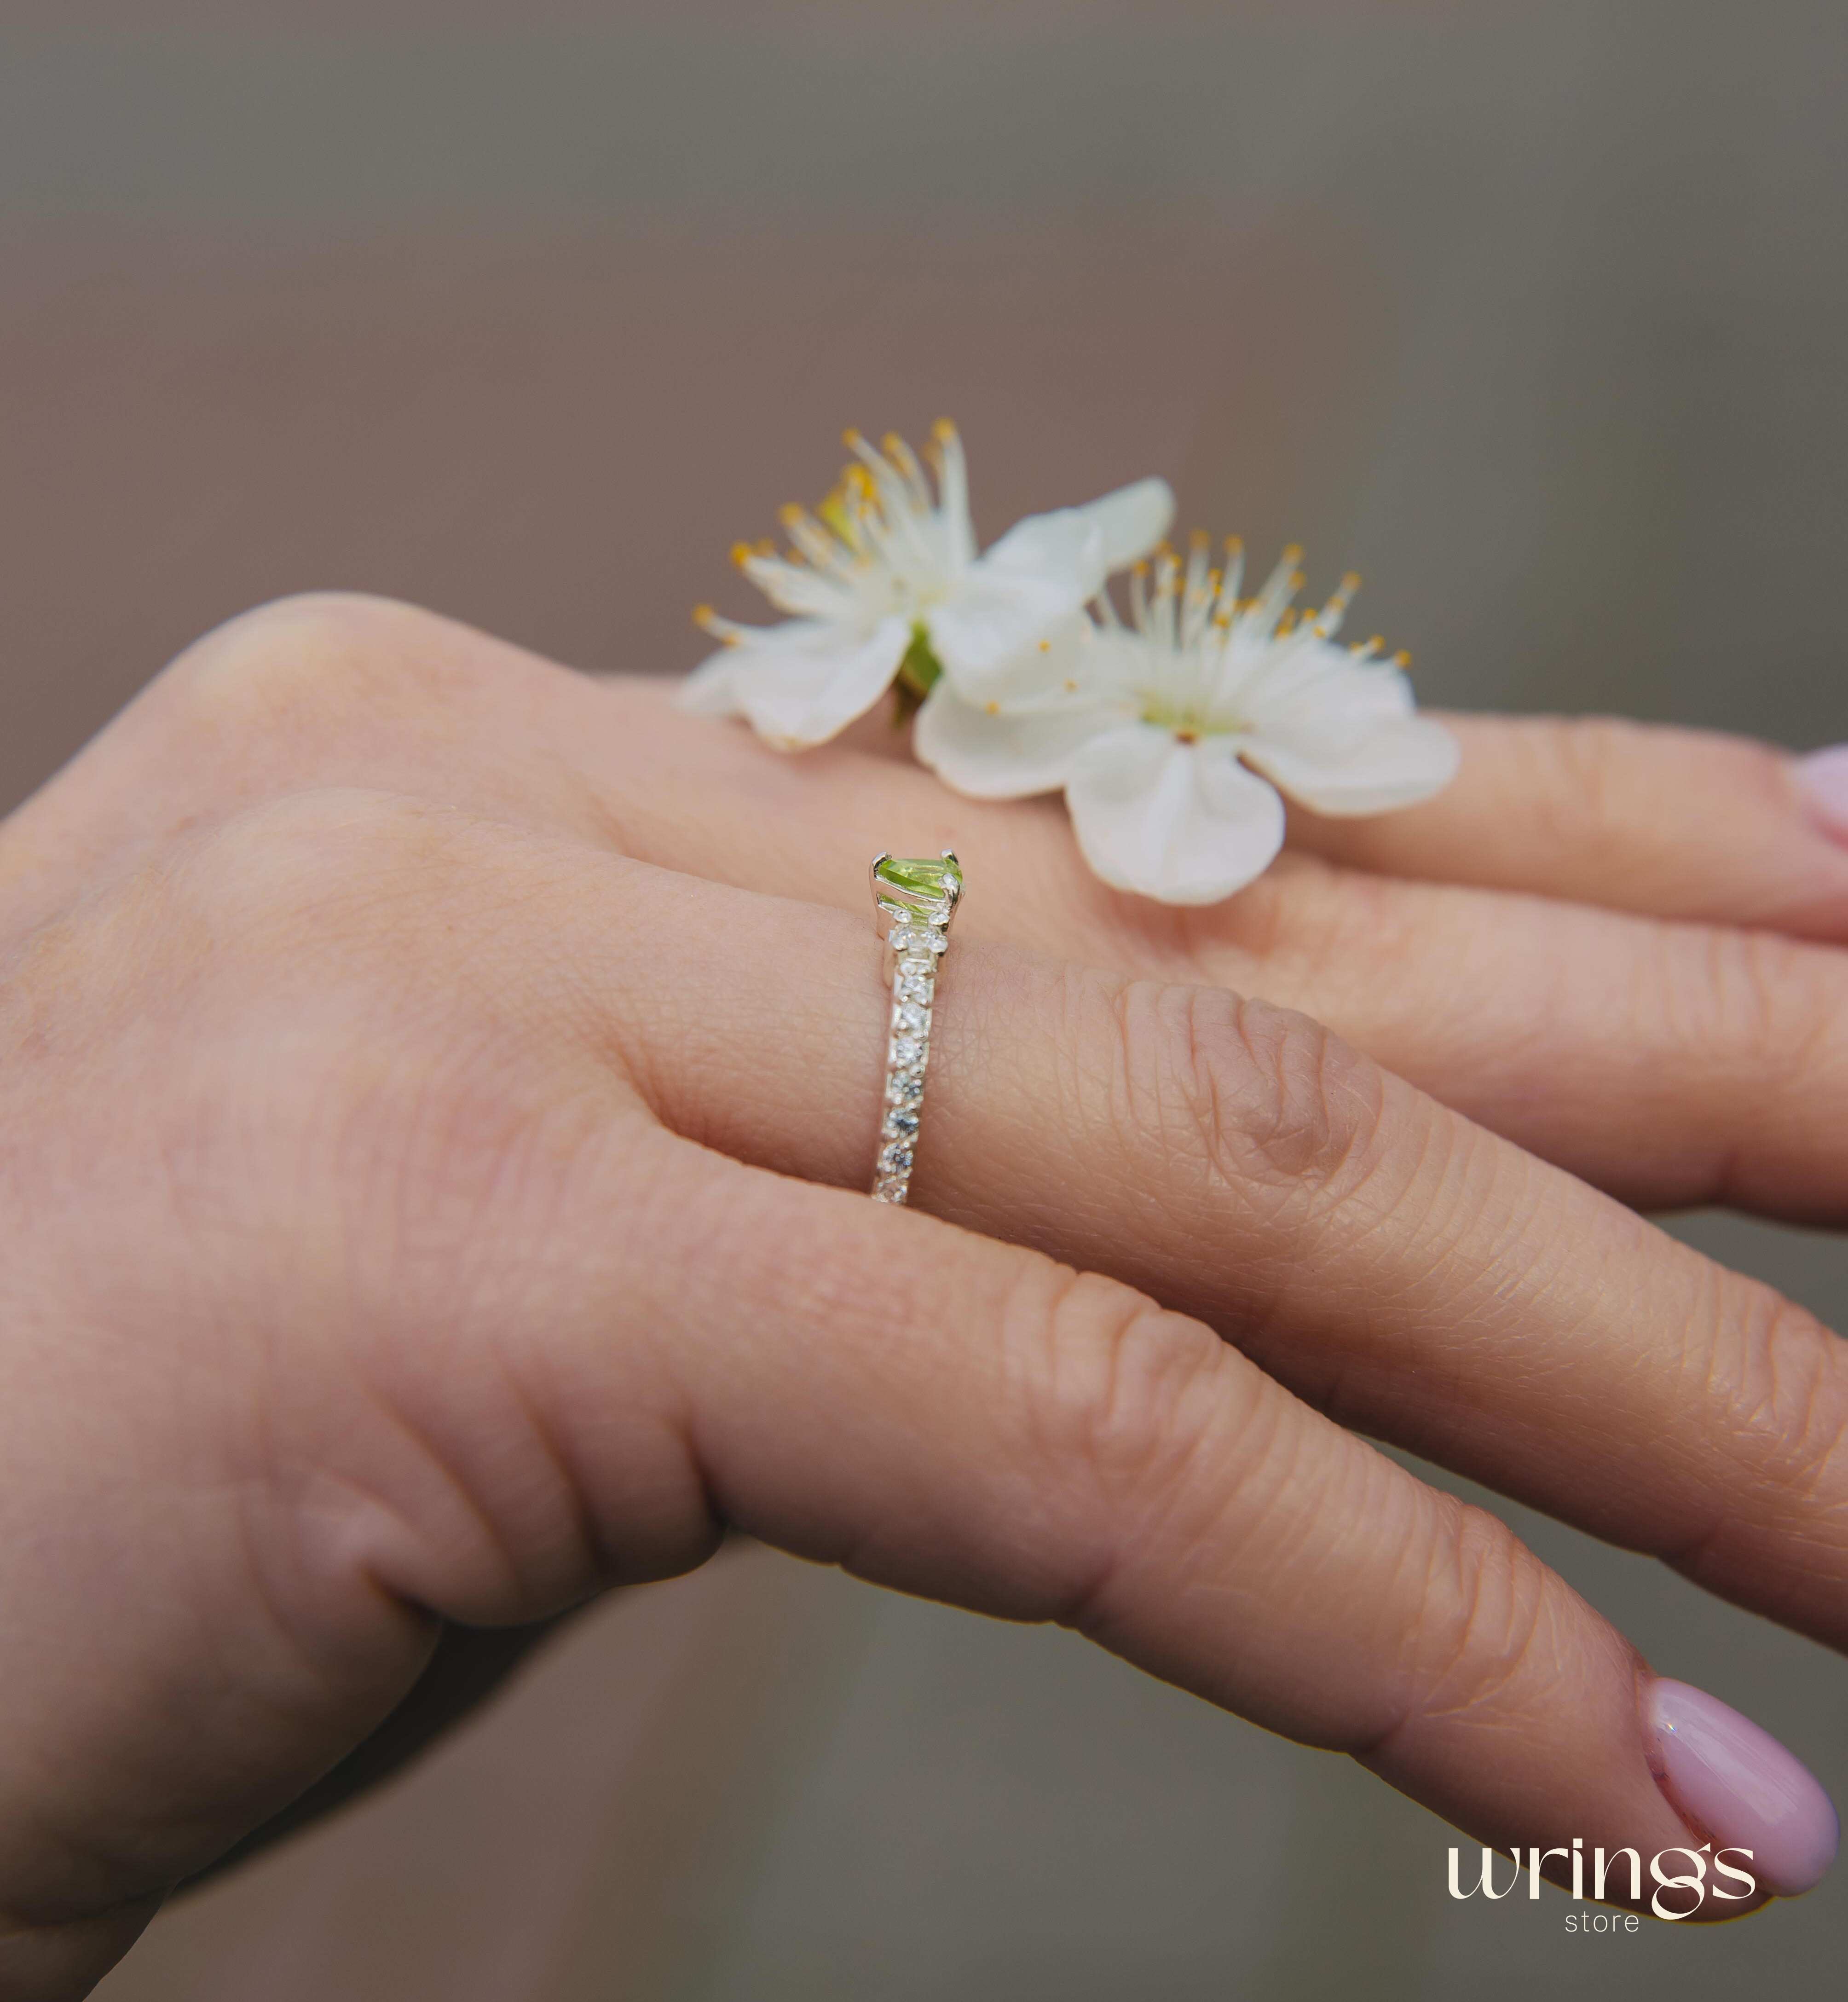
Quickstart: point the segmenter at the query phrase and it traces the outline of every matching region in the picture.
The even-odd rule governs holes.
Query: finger
[[[1288,857],[1257,890],[1242,923],[1267,936],[1260,955],[1222,936],[1192,957],[1200,974],[1315,1013],[1374,1057],[1459,1111],[1637,1207],[1653,1211],[1722,1204],[1808,1223],[1848,1220],[1848,1149],[1842,1140],[1848,1099],[1848,961],[1839,951],[1760,932],[1646,919],[1507,893],[1366,878]]]
[[[1648,1855],[1675,1845],[1742,1838],[1744,1804],[1709,1801],[1702,1833],[1689,1834],[1651,1778],[1648,1676],[1623,1640],[1494,1519],[1436,1493],[1305,1407],[1201,1327],[1123,1289],[919,1217],[697,1156],[659,1165],[654,1196],[594,1279],[633,1302],[661,1334],[704,1489],[722,1516],[782,1547],[881,1583],[1007,1617],[1064,1623],[1156,1674],[1301,1742],[1345,1751],[1482,1841],[1502,1847],[1557,1848],[1554,1877],[1569,1864],[1560,1830]],[[1752,1825],[1764,1882],[1793,1892],[1813,1879],[1821,1847],[1780,1849]],[[584,1408],[594,1409],[608,1347],[593,1340],[566,1362]]]
[[[1648,921],[1560,902],[1379,877],[1289,854],[1247,892],[1208,911],[1173,912],[1107,891],[1086,871],[1055,801],[997,805],[957,798],[919,769],[834,748],[791,759],[766,752],[744,732],[677,715],[663,684],[598,685],[448,621],[371,600],[311,598],[267,607],[202,641],[0,833],[0,874],[13,916],[55,904],[171,830],[306,784],[368,784],[436,799],[744,886],[860,907],[864,856],[892,845],[924,853],[954,845],[984,884],[962,922],[967,930],[1130,974],[1217,983],[1304,1010],[1445,1103],[1628,1202],[1650,1208],[1718,1202],[1812,1222],[1848,1217],[1848,1151],[1839,1142],[1848,1087],[1848,967],[1835,952],[1729,929]]]
[[[1648,919],[1552,899],[1380,878],[1286,854],[1260,881],[1224,906],[1173,911],[1107,890],[1084,869],[1056,802],[987,803],[958,798],[922,772],[828,752],[794,759],[766,752],[745,734],[671,715],[664,691],[633,684],[605,694],[628,720],[599,736],[586,720],[583,750],[620,804],[626,852],[743,886],[860,908],[866,897],[860,857],[892,846],[926,854],[953,846],[982,886],[959,921],[969,933],[1136,975],[1219,984],[1309,1013],[1440,1100],[1634,1205],[1658,1209],[1720,1202],[1808,1222],[1848,1218],[1848,961],[1836,950],[1754,931]]]
[[[1329,819],[1292,807],[1290,842],[1330,860],[1377,873],[1538,894],[1648,915],[1770,930],[1835,943],[1848,938],[1848,786],[1839,760],[1808,763],[1774,747],[1737,736],[1636,724],[1617,718],[1445,717],[1463,745],[1458,777],[1435,799],[1403,811],[1358,820]]]
[[[1613,1541],[1655,1556],[1735,1602],[1848,1651],[1848,1352],[1834,1334],[1769,1289],[1714,1264],[1620,1205],[1435,1103],[1303,1017],[1208,989],[1162,988],[958,944],[940,983],[917,1171],[917,1199],[957,1221],[1120,1278],[1208,1322],[1312,1404]],[[886,1010],[875,975],[876,940],[827,914],[653,877],[628,888],[621,964],[605,954],[606,993],[655,1110],[674,1128],[739,1157],[808,1178],[866,1185],[877,1138]],[[597,948],[585,937],[569,949],[580,973]]]

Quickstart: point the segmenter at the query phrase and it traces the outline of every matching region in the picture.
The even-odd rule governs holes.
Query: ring
[[[899,1205],[906,1203],[918,1136],[936,981],[940,961],[947,950],[949,927],[963,891],[963,876],[954,852],[945,849],[939,859],[901,858],[882,852],[870,866],[877,929],[885,932],[893,996],[880,1147],[870,1193],[873,1200]]]

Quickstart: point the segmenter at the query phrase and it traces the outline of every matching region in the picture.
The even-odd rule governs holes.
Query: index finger
[[[1490,1846],[1554,1851],[1545,1874],[1570,1881],[1574,1836],[1592,1853],[1743,1843],[1762,1888],[1793,1894],[1816,1880],[1833,1853],[1833,1817],[1813,1781],[1780,1749],[1765,1754],[1765,1770],[1790,1793],[1780,1812],[1758,1816],[1743,1797],[1709,1793],[1682,1819],[1665,1792],[1664,1692],[1627,1642],[1494,1517],[1435,1491],[1299,1401],[1198,1321],[1162,1310],[1139,1293],[919,1216],[741,1167],[678,1142],[650,1167],[654,1196],[607,1271],[662,1333],[703,1485],[721,1515],[770,1542],[879,1582],[1003,1617],[1065,1624],[1155,1673],[1302,1742],[1344,1751]],[[607,1356],[588,1348],[574,1357],[572,1379],[593,1403]]]

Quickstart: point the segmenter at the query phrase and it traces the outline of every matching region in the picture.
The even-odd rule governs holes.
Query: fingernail
[[[1783,1897],[1810,1890],[1829,1870],[1836,1854],[1839,1826],[1835,1808],[1818,1780],[1784,1746],[1753,1722],[1710,1695],[1677,1680],[1656,1679],[1644,1696],[1644,1715],[1660,1763],[1658,1781],[1683,1819],[1691,1819],[1720,1847],[1751,1850],[1752,1873],[1763,1888]]]
[[[1797,778],[1815,815],[1825,832],[1843,842],[1848,842],[1848,744],[1817,750],[1796,760]]]

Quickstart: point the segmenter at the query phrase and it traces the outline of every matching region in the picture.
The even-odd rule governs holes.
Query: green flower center
[[[942,678],[943,669],[932,647],[927,627],[922,621],[914,623],[910,642],[901,661],[893,686],[894,727],[901,727],[911,719],[936,683]]]

